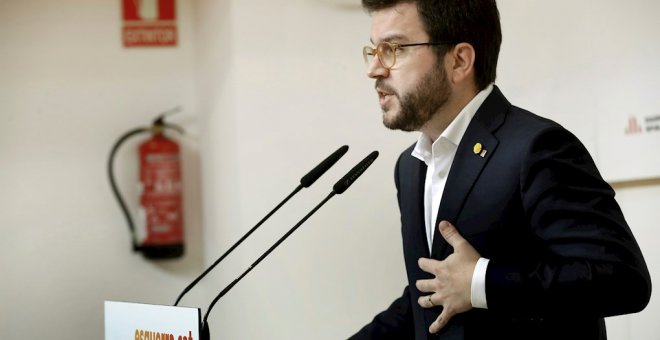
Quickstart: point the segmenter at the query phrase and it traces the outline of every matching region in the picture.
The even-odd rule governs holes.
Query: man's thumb
[[[439,225],[439,230],[444,239],[455,249],[459,242],[464,241],[464,239],[453,225],[444,219]]]

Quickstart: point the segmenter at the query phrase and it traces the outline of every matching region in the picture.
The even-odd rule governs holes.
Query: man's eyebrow
[[[405,36],[400,34],[392,34],[386,36],[380,41],[386,41],[388,42],[405,40]],[[373,40],[374,39],[370,39],[370,42],[374,45],[376,45]]]

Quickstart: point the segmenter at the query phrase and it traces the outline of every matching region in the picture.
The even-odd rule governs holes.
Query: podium
[[[200,308],[180,307],[113,301],[105,301],[104,307],[105,323],[105,340],[125,340],[129,339],[142,340],[200,340],[201,313]]]

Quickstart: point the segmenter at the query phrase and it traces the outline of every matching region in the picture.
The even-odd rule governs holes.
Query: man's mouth
[[[396,93],[393,89],[385,86],[381,87],[380,86],[375,88],[378,94],[378,96],[382,98],[383,97],[395,95]]]
[[[393,96],[393,92],[380,88],[376,88],[376,91],[378,95],[380,105],[383,107],[385,106],[387,101]]]

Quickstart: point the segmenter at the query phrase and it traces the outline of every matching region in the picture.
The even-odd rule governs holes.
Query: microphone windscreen
[[[344,192],[347,188],[353,184],[358,177],[362,175],[367,168],[372,164],[379,155],[378,151],[374,151],[371,153],[361,161],[354,167],[342,178],[333,186],[333,190],[336,194],[340,194]]]
[[[338,149],[329,156],[308,173],[301,178],[300,182],[302,186],[306,188],[310,186],[319,178],[331,167],[347,152],[349,147],[346,144]]]

